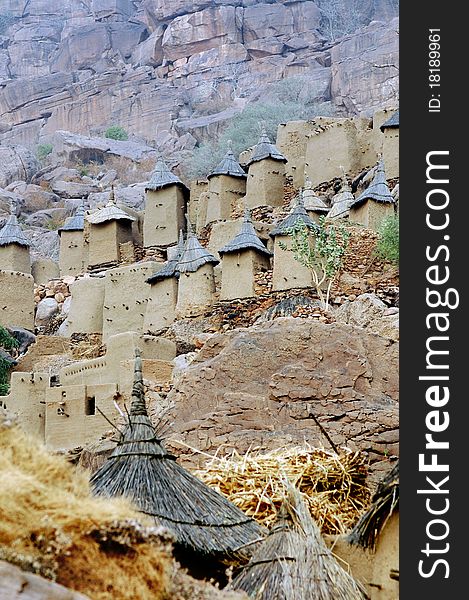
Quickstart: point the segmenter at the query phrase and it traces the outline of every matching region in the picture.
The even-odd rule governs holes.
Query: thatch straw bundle
[[[106,501],[90,497],[87,476],[76,471],[64,458],[51,455],[39,443],[23,434],[19,428],[7,420],[1,420],[0,425],[0,558],[23,568],[59,582],[96,600],[134,600],[138,598],[163,599],[170,577],[170,545],[167,535],[162,530],[142,525],[142,517],[124,500]]]
[[[399,503],[399,461],[395,465],[380,483],[372,499],[372,504],[365,514],[363,514],[358,522],[347,537],[350,543],[374,550],[380,533],[395,510],[397,510]]]
[[[312,519],[302,495],[298,490],[287,484],[288,496],[282,506],[276,522],[265,540],[259,545],[250,561],[234,579],[231,584],[231,588],[244,590],[252,600],[363,600],[364,594],[352,577],[341,567],[322,539],[319,529]]]
[[[344,533],[351,528],[358,518],[369,505],[370,494],[366,482],[367,469],[363,454],[346,450],[341,455],[305,445],[306,446],[281,449],[266,453],[248,453],[243,456],[235,452],[226,457],[215,457],[196,473],[203,481],[224,495],[245,513],[267,527],[271,526],[286,496],[285,481],[288,481],[300,490],[312,515],[323,533]]]
[[[264,531],[255,521],[226,499],[179,465],[174,458],[162,445],[149,419],[145,405],[141,365],[139,354],[136,359],[135,376],[131,408],[127,424],[113,453],[91,478],[91,487],[96,494],[109,497],[122,496],[131,499],[141,512],[152,517],[156,523],[164,526],[173,534],[177,545],[199,553],[224,559],[247,559],[251,553],[244,548],[249,544],[263,537]]]

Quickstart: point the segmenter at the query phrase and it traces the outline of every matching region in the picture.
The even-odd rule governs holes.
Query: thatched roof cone
[[[0,246],[4,246],[12,244],[15,244],[27,247],[31,245],[30,241],[27,239],[18,223],[17,218],[15,214],[11,214],[3,227],[0,231]]]
[[[244,590],[250,598],[257,600],[362,600],[366,597],[355,581],[339,564],[322,539],[319,529],[314,522],[298,490],[289,485],[289,495],[279,514],[277,522],[263,542],[258,546],[249,562],[232,581],[232,588]]]
[[[142,375],[141,359],[138,355],[135,362],[135,376],[129,420],[113,453],[102,467],[93,474],[90,483],[95,494],[109,497],[126,496],[132,500],[140,511],[152,517],[157,525],[162,525],[172,533],[178,545],[204,555],[214,556],[221,559],[246,557],[249,553],[245,548],[263,535],[263,529],[255,522],[217,492],[210,488],[178,464],[174,456],[164,448],[149,419],[145,405]]]
[[[268,158],[286,163],[287,159],[277,148],[270,140],[264,128],[257,144],[254,148],[250,160],[246,163],[249,165],[255,162]]]
[[[387,184],[383,160],[381,158],[378,162],[373,180],[366,190],[365,190],[354,200],[353,207],[355,208],[363,204],[367,199],[381,203],[394,203],[394,199]]]
[[[180,231],[179,240],[175,252],[172,258],[169,258],[166,264],[155,273],[146,280],[146,283],[153,284],[157,283],[159,281],[173,277],[179,277],[178,264],[183,252],[184,248],[184,238],[182,230]]]
[[[213,171],[209,174],[207,178],[209,179],[212,177],[219,175],[225,175],[235,177],[246,178],[247,176],[246,172],[242,168],[239,163],[236,159],[231,149],[231,146],[229,146],[228,150],[222,160]]]
[[[393,115],[380,126],[381,131],[382,131],[387,128],[399,128],[399,110],[397,110]]]
[[[131,216],[117,206],[115,202],[114,188],[112,188],[109,201],[104,207],[86,216],[87,221],[92,224],[101,224],[106,222],[122,220],[135,221],[135,218]]]
[[[318,196],[314,192],[311,180],[308,178],[306,178],[304,189],[299,191],[302,196],[303,200],[303,204],[306,210],[318,213],[328,213],[330,209],[322,199]]]
[[[366,548],[375,549],[378,538],[387,521],[398,508],[399,504],[399,461],[396,464],[385,477],[379,485],[372,499],[372,503],[369,509],[362,516],[349,535],[347,540],[352,544],[356,544]]]
[[[298,222],[303,221],[310,230],[314,232],[319,232],[319,227],[311,218],[308,214],[305,208],[302,194],[299,194],[296,201],[296,204],[290,214],[271,231],[269,235],[272,237],[279,235],[289,235],[290,231]]]
[[[218,260],[201,245],[191,225],[189,223],[188,230],[188,234],[184,248],[179,260],[177,268],[180,273],[188,273],[195,272],[205,264],[219,264]]]
[[[327,216],[328,220],[332,220],[347,217],[349,214],[349,209],[355,201],[346,177],[345,171],[343,171],[342,184],[340,191],[332,198],[332,206]]]
[[[65,222],[64,226],[58,229],[58,234],[60,235],[62,231],[84,231],[84,225],[85,209],[83,201],[77,208],[75,214],[71,217],[67,218]]]
[[[151,190],[152,191],[156,191],[172,185],[177,185],[183,188],[187,189],[180,179],[174,174],[170,170],[161,156],[158,159],[151,177],[145,188],[145,191]]]
[[[240,231],[228,244],[219,249],[218,253],[221,255],[227,253],[239,252],[239,251],[252,249],[268,256],[272,256],[272,254],[265,246],[257,235],[257,234],[252,223],[251,214],[248,208],[245,210],[244,219]]]

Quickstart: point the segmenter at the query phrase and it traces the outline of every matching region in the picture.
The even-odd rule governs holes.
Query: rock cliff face
[[[340,40],[330,41],[320,31],[322,14],[316,2],[301,0],[60,0],[3,0],[0,17],[0,142],[33,145],[50,140],[56,130],[65,130],[88,135],[102,132],[111,124],[120,124],[131,133],[165,149],[165,144],[174,149],[174,139],[191,129],[191,120],[196,119],[199,130],[207,118],[211,123],[224,120],[261,92],[269,84],[285,77],[302,76],[310,79],[313,92],[319,102],[332,102],[337,110],[351,114],[367,112],[381,105],[395,103],[397,88],[398,27],[392,0],[375,3],[363,0],[362,6],[368,26]]]

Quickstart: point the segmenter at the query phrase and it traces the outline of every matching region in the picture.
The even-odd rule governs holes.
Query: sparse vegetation
[[[52,144],[48,143],[44,143],[46,144],[40,144],[37,146],[36,153],[37,158],[41,161],[42,161],[53,152],[53,148]]]
[[[396,265],[399,265],[399,216],[396,214],[385,218],[382,223],[379,232],[379,236],[376,249],[376,253],[378,257],[389,261]]]
[[[105,137],[110,139],[122,141],[128,140],[128,133],[123,127],[115,125],[108,128],[105,132]]]
[[[290,249],[284,243],[279,243],[283,250],[292,252],[296,261],[311,270],[314,286],[320,300],[327,310],[329,306],[329,300],[331,287],[342,266],[342,261],[348,245],[350,233],[342,223],[326,223],[325,217],[321,217],[319,223],[319,229],[314,235],[314,244],[311,238],[311,231],[305,223],[300,220],[289,231],[292,241]],[[326,292],[323,291],[326,284]]]
[[[8,376],[11,366],[7,359],[0,355],[0,396],[4,396],[8,394],[10,387],[8,383]],[[18,347],[19,344],[17,340],[9,334],[9,333],[4,327],[0,326],[0,347],[7,351]]]
[[[229,140],[231,140],[233,153],[237,156],[243,151],[252,147],[257,143],[263,126],[272,141],[276,139],[278,124],[292,120],[308,120],[320,115],[327,115],[331,113],[329,105],[318,103],[312,91],[307,78],[299,77],[292,77],[276,83],[270,86],[263,101],[249,105],[241,112],[233,118],[218,140],[203,143],[194,150],[192,157],[184,167],[184,176],[190,179],[205,177],[220,161],[226,152]]]

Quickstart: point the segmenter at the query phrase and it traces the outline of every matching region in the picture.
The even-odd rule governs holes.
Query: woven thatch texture
[[[87,595],[94,600],[134,600],[138,598],[151,598],[156,600],[164,597],[170,575],[169,545],[167,536],[160,530],[142,525],[142,517],[123,500],[106,501],[90,497],[87,476],[78,472],[62,458],[48,454],[44,447],[25,435],[8,421],[2,420],[0,424],[0,558],[58,582]]]
[[[171,531],[177,544],[204,555],[216,556],[221,559],[247,559],[250,553],[245,550],[245,545],[261,538],[264,532],[258,524],[225,498],[180,466],[175,459],[162,445],[151,423],[145,407],[144,390],[141,369],[141,360],[138,355],[135,364],[135,377],[132,395],[132,404],[127,424],[113,453],[102,467],[92,475],[91,484],[95,494],[111,497],[122,496],[130,498],[140,510]]]
[[[375,549],[379,535],[394,511],[398,509],[399,503],[399,463],[398,461],[379,485],[372,499],[372,503],[369,509],[362,516],[351,532],[348,539],[353,544],[358,544],[365,548]]]
[[[259,545],[250,561],[233,580],[232,587],[246,591],[252,600],[363,600],[364,595],[354,580],[339,564],[322,539],[319,529],[312,519],[307,506],[299,491],[287,485],[288,495],[282,505],[277,521],[266,539]]]
[[[358,452],[345,451],[340,455],[307,446],[281,449],[267,453],[253,453],[242,456],[235,452],[227,457],[215,457],[201,470],[196,473],[203,481],[224,495],[247,514],[268,527],[275,521],[276,515],[286,495],[285,479],[297,487],[303,495],[310,511],[323,533],[346,533],[369,505],[370,494],[365,482],[367,471],[364,456]]]

